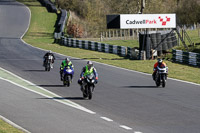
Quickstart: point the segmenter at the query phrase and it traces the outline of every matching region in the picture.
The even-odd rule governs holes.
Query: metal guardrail
[[[60,19],[58,23],[58,29],[59,31],[54,33],[54,38],[57,39],[61,39],[61,36],[65,35],[64,34],[64,29],[66,24],[67,18],[67,11],[62,9],[61,10],[61,14]]]
[[[80,48],[85,49],[96,51],[108,53],[111,53],[119,55],[125,57],[127,56],[127,47],[122,46],[112,45],[96,42],[83,40],[78,40],[70,38],[62,37],[61,38],[61,42],[59,42],[63,45],[67,46]]]
[[[200,54],[191,52],[186,52],[179,50],[174,50],[174,48],[172,52],[173,56],[172,58],[173,62],[176,62],[189,65],[200,67]]]
[[[47,0],[39,0],[40,3],[47,8],[48,11],[51,12],[56,13],[57,12],[57,8],[56,7],[51,1]]]
[[[57,39],[61,39],[61,37],[64,33],[64,30],[67,18],[67,11],[63,9],[60,10],[61,12],[58,22],[57,27],[58,29],[59,30],[54,33],[54,38]],[[39,1],[42,5],[46,7],[49,12],[52,12],[57,14],[57,9],[56,7],[51,1],[47,0],[39,0]]]

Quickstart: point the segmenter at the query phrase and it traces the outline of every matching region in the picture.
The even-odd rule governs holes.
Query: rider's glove
[[[98,77],[96,77],[96,80],[98,80]]]

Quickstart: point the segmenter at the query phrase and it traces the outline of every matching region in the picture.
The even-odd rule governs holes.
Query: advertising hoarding
[[[176,14],[120,14],[120,29],[126,29],[143,28],[176,28]]]

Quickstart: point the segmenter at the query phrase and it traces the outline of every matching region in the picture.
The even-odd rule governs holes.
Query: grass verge
[[[114,45],[122,46],[134,48],[132,47],[138,47],[139,49],[139,44],[138,40],[114,40],[110,41],[104,41],[100,43],[104,43]]]
[[[22,131],[18,129],[13,127],[7,123],[0,119],[0,133],[24,133]]]

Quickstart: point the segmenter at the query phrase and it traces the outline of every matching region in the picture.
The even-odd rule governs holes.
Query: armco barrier
[[[56,7],[51,1],[47,0],[39,0],[39,2],[43,5],[41,6],[45,6],[47,8],[48,12],[52,12],[56,13],[57,12],[57,8]]]
[[[71,38],[61,37],[61,44],[67,46],[80,48],[96,51],[108,53],[111,53],[119,55],[124,57],[127,56],[127,47],[121,46],[112,45],[96,42],[90,41],[80,40],[76,40]]]
[[[54,38],[57,39],[61,39],[62,34],[63,35],[66,22],[67,18],[67,11],[62,9],[60,10],[61,12],[58,22],[56,30],[54,34]],[[42,5],[46,7],[49,12],[52,12],[57,13],[57,9],[56,7],[51,1],[47,0],[38,0]]]
[[[54,33],[54,38],[57,39],[61,39],[61,36],[63,36],[64,32],[65,25],[67,20],[67,11],[62,9],[61,10],[61,16],[58,22],[58,31]]]
[[[191,52],[186,52],[179,50],[175,50],[173,49],[172,53],[173,55],[172,60],[175,62],[181,63],[189,65],[196,66],[200,67],[200,54]]]

